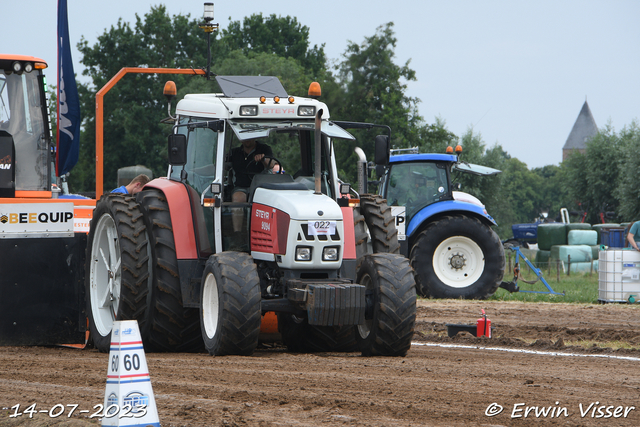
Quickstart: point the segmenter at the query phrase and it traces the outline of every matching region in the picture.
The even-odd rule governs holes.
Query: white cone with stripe
[[[137,321],[116,321],[113,326],[109,356],[109,363],[104,403],[104,416],[101,421],[102,426],[146,426],[160,427],[158,414],[141,337]]]

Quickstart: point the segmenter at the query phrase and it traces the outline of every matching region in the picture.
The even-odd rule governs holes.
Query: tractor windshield
[[[213,182],[216,176],[215,170],[218,141],[218,132],[208,128],[196,128],[189,130],[187,126],[178,126],[178,133],[187,135],[187,163],[183,166],[175,166],[171,168],[171,177],[179,180],[183,169],[187,174],[186,182],[196,190],[200,194]],[[194,122],[205,122],[210,119],[193,117],[182,117],[178,123],[182,125]]]
[[[240,146],[242,141],[253,139],[269,147],[278,164],[286,174],[290,174],[295,181],[303,184],[310,190],[314,190],[315,120],[288,120],[284,121],[268,120],[230,120],[229,124],[234,133],[227,132],[227,146],[224,151],[230,153],[231,149]],[[323,121],[321,125],[322,138],[321,181],[321,192],[335,198],[334,189],[335,183],[331,182],[331,176],[330,169],[331,165],[330,138],[354,139],[353,136],[332,122]],[[232,188],[234,184],[233,171],[228,180],[228,188]],[[228,161],[227,170],[232,165]]]
[[[42,104],[45,97],[43,96],[44,84],[37,78],[40,74],[36,72],[8,75],[0,68],[0,130],[8,133],[13,138],[15,149],[16,166],[15,190],[31,190],[42,191],[49,190],[49,140],[46,111]]]
[[[406,206],[407,224],[417,211],[430,204],[442,200],[450,195],[447,168],[447,164],[434,162],[408,162],[393,165],[390,169],[388,183],[385,189],[387,199],[390,206]]]

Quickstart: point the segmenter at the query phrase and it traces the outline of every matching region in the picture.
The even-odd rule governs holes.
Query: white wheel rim
[[[121,291],[121,255],[119,241],[114,220],[110,215],[106,214],[100,218],[95,231],[91,252],[90,283],[90,298],[94,323],[101,336],[106,336],[110,334],[114,322],[117,316]]]
[[[219,303],[218,286],[214,274],[209,273],[204,282],[202,302],[202,312],[204,329],[208,339],[213,339],[218,327],[219,307]]]
[[[433,266],[436,276],[446,285],[455,288],[464,288],[473,285],[481,276],[484,270],[485,264],[484,255],[482,249],[472,239],[462,236],[453,236],[440,243],[435,251],[433,259]]]
[[[357,326],[359,335],[362,339],[366,339],[370,334],[373,323],[373,319],[365,319],[365,323]],[[367,273],[362,278],[360,285],[363,285],[367,291],[373,291],[373,286],[371,278]]]

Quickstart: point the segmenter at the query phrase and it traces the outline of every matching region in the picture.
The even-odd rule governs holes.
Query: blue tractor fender
[[[413,233],[421,228],[421,225],[430,218],[439,214],[449,212],[468,212],[486,219],[493,225],[497,225],[496,221],[488,214],[485,208],[471,203],[453,200],[454,201],[445,201],[432,204],[425,207],[415,214],[408,225],[406,233],[407,238],[411,238]]]

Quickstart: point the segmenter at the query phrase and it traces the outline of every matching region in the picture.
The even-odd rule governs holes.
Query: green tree
[[[567,183],[569,190],[568,194],[574,206],[566,206],[571,210],[576,208],[587,212],[586,221],[590,223],[600,223],[599,213],[603,210],[608,211],[617,210],[619,201],[616,197],[616,189],[619,183],[619,173],[621,158],[620,153],[625,151],[621,149],[622,141],[609,124],[588,141],[585,153],[574,153],[564,162],[567,169]],[[628,159],[623,155],[621,159]]]
[[[240,50],[247,56],[251,53],[270,53],[283,58],[292,58],[297,60],[303,68],[309,71],[314,78],[319,78],[324,72],[326,68],[326,59],[324,51],[324,45],[310,47],[309,38],[309,28],[298,22],[297,18],[288,16],[284,17],[273,14],[265,18],[260,12],[244,18],[243,22],[237,21],[231,21],[226,29],[222,31],[221,40],[230,51]]]
[[[539,193],[541,197],[538,209],[539,213],[547,212],[547,218],[554,221],[559,214],[561,208],[573,205],[568,203],[572,198],[569,196],[570,188],[566,183],[566,166],[562,163],[560,166],[554,165],[549,165],[531,170],[541,178],[540,183]]]
[[[95,188],[95,91],[101,88],[123,67],[136,67],[205,68],[207,55],[207,39],[196,21],[182,15],[168,16],[165,6],[154,7],[143,17],[136,16],[136,22],[132,25],[121,20],[98,37],[98,42],[92,46],[83,38],[78,46],[82,56],[81,62],[87,67],[83,74],[91,78],[91,83],[79,86],[82,112],[84,118],[80,160],[72,173],[71,182],[74,191],[89,191]],[[197,76],[126,75],[104,98],[104,174],[105,190],[116,185],[116,169],[125,166],[142,164],[152,169],[155,175],[164,175],[166,171],[166,135],[170,129],[158,122],[166,116],[166,104],[161,92],[166,80],[174,80],[179,90],[179,100],[185,93],[214,92],[219,90],[214,80],[208,81]],[[215,32],[212,37],[212,72],[217,74],[272,75],[278,76],[289,91],[305,95],[310,82],[316,78],[326,87],[338,88],[330,73],[324,72],[325,60],[323,47],[309,48],[308,28],[299,24],[295,18],[283,18],[272,16],[264,20],[260,14],[246,19],[244,26],[234,22],[219,38]],[[336,99],[340,97],[334,89],[328,99]]]
[[[83,37],[78,45],[85,68],[83,74],[91,78],[91,84],[79,84],[82,115],[84,119],[79,162],[72,172],[70,181],[73,191],[92,191],[95,187],[95,92],[102,87],[123,67],[142,67],[201,68],[206,65],[206,39],[196,21],[181,15],[171,17],[167,14],[165,6],[156,6],[141,19],[137,14],[135,26],[120,21],[98,37],[98,42],[91,47]],[[166,135],[169,131],[158,122],[166,116],[166,107],[161,92],[165,81],[171,79],[180,84],[194,77],[145,74],[126,75],[104,98],[104,179],[106,191],[116,186],[116,170],[121,167],[139,164],[149,167],[156,176],[165,174],[167,161],[166,154]],[[212,51],[216,51],[215,38]]]
[[[637,121],[634,120],[630,125],[624,127],[620,133],[619,138],[618,149],[615,154],[621,158],[618,164],[618,183],[614,188],[615,197],[618,204],[617,212],[621,221],[635,221],[640,220],[640,186],[637,178],[640,173],[640,128]]]
[[[429,148],[444,144],[456,137],[445,129],[443,121],[431,126],[426,125],[423,118],[418,114],[418,99],[407,95],[407,81],[415,81],[415,71],[409,67],[409,60],[403,66],[395,63],[395,49],[397,41],[393,29],[393,22],[378,27],[374,36],[366,37],[362,44],[349,42],[342,61],[337,68],[337,78],[343,93],[338,105],[329,104],[334,119],[387,125],[392,129],[391,138],[392,148],[406,148],[417,146]],[[357,143],[370,158],[374,153],[374,137],[369,133],[354,131],[358,142],[344,142],[336,146],[336,153],[339,159],[340,176],[354,183],[356,175],[357,156],[353,152]]]

